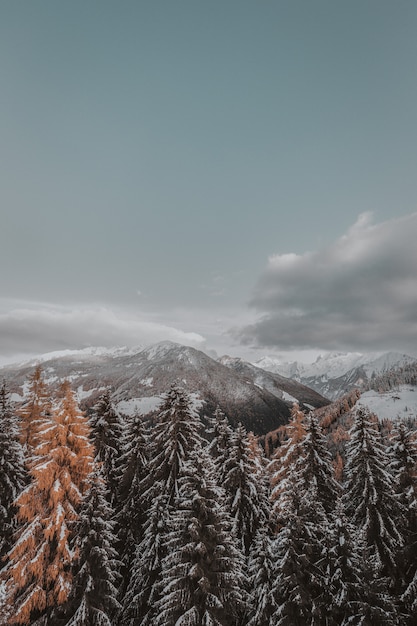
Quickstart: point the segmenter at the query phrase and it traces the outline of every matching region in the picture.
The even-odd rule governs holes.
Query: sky
[[[50,351],[94,346],[143,345],[166,339],[253,360],[265,354],[310,360],[327,351],[371,351],[400,350],[417,356],[417,5],[407,0],[353,0],[344,3],[331,0],[280,0],[276,2],[163,0],[157,2],[90,0],[20,2],[3,0],[0,7],[0,198],[0,363]]]

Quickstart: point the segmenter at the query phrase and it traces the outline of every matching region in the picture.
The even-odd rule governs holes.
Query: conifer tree
[[[178,486],[177,481],[184,462],[195,445],[201,438],[199,432],[202,425],[197,412],[192,405],[190,397],[175,384],[165,395],[163,403],[159,410],[156,423],[154,427],[150,453],[151,457],[148,475],[144,482],[146,489],[144,496],[150,501],[157,495],[168,496],[167,505],[171,505],[178,494]]]
[[[288,430],[289,439],[283,444],[281,452],[272,460],[275,473],[272,477],[274,487],[274,522],[279,531],[276,540],[278,555],[274,594],[278,607],[273,617],[278,625],[294,625],[324,624],[329,600],[328,578],[329,544],[328,531],[339,488],[333,477],[333,469],[330,457],[316,419],[312,414],[305,421],[296,406]]]
[[[383,585],[373,578],[373,574],[368,565],[366,555],[368,551],[361,535],[357,535],[356,530],[346,516],[341,498],[339,498],[328,536],[330,546],[328,556],[328,582],[329,592],[325,598],[328,603],[329,626],[347,626],[351,624],[363,624],[363,626],[390,626],[396,623],[396,608],[391,598],[385,592]]]
[[[185,464],[195,446],[202,446],[200,434],[201,423],[197,412],[191,403],[190,397],[174,384],[166,395],[157,417],[157,421],[153,429],[148,473],[140,487],[149,512],[144,528],[143,538],[137,548],[130,581],[123,604],[122,624],[132,626],[154,626],[156,606],[159,598],[162,572],[162,561],[166,554],[166,544],[172,512],[179,494],[179,480]]]
[[[159,597],[158,582],[161,576],[163,558],[166,553],[166,540],[169,532],[167,499],[167,495],[159,495],[154,498],[150,507],[144,526],[143,537],[140,543],[136,548],[135,555],[132,566],[130,579],[126,594],[123,599],[120,620],[120,626],[154,626],[155,604]]]
[[[113,511],[106,499],[105,486],[101,470],[96,470],[90,477],[91,485],[89,490],[85,495],[78,519],[74,526],[75,546],[78,556],[73,567],[74,579],[70,596],[67,602],[62,609],[55,610],[51,622],[57,625],[62,624],[69,626],[115,626],[116,618],[120,606],[117,600],[117,585],[119,581],[119,570],[120,564],[117,559],[117,553],[115,549],[116,537],[114,533]]]
[[[196,441],[196,446],[184,464],[178,480],[179,488],[177,503],[170,520],[171,531],[167,538],[167,553],[162,564],[162,576],[159,584],[160,598],[156,606],[155,626],[185,625],[192,626],[212,625],[219,626],[238,626],[246,608],[246,581],[243,575],[243,559],[230,534],[230,519],[222,505],[222,492],[214,483],[214,467],[211,459]]]
[[[258,529],[253,543],[250,550],[248,566],[249,587],[252,599],[248,619],[247,626],[275,626],[275,614],[278,607],[277,605],[274,581],[276,576],[277,566],[276,539],[269,534],[268,524],[263,524]]]
[[[86,418],[79,410],[68,382],[62,384],[61,399],[51,417],[41,422],[37,430],[38,445],[34,450],[34,458],[30,471],[32,481],[18,497],[14,505],[18,508],[17,520],[22,524],[16,541],[8,555],[9,561],[6,572],[10,603],[14,611],[11,624],[26,624],[43,615],[47,616],[52,608],[66,601],[71,589],[71,566],[75,556],[70,544],[70,526],[77,518],[82,496],[88,486],[88,480],[92,465],[93,449],[88,439],[89,427]]]
[[[222,485],[226,492],[226,503],[233,521],[233,532],[241,543],[243,552],[247,556],[259,525],[265,523],[267,513],[265,509],[266,499],[262,483],[259,479],[259,471],[256,460],[251,451],[247,434],[242,424],[238,424],[237,428],[232,435],[230,443],[229,455],[224,464],[224,477]]]
[[[211,438],[208,448],[209,452],[214,460],[219,477],[219,484],[221,484],[224,478],[223,474],[223,470],[225,462],[228,457],[233,430],[227,417],[221,409],[217,408],[212,417],[208,419],[210,427],[208,433]]]
[[[90,417],[90,423],[92,431],[92,436],[95,448],[95,460],[103,464],[103,469],[108,489],[110,503],[115,506],[117,505],[117,497],[120,478],[118,468],[119,459],[122,455],[123,421],[120,415],[113,404],[110,391],[106,390],[93,407]]]
[[[277,564],[273,592],[277,607],[271,621],[274,626],[309,626],[325,624],[329,600],[329,593],[326,566],[328,551],[327,536],[328,520],[323,507],[317,497],[315,485],[308,489],[288,499],[286,524],[280,530],[276,538]],[[297,484],[292,484],[291,489],[297,490]]]
[[[51,402],[48,389],[43,377],[41,365],[37,365],[33,374],[29,378],[28,396],[21,409],[19,415],[21,419],[20,430],[21,428],[21,440],[24,450],[25,456],[29,459],[37,442],[37,430],[43,424],[44,420],[50,418],[51,414]]]
[[[403,538],[399,530],[402,518],[402,510],[395,492],[394,479],[388,470],[389,464],[389,457],[382,443],[376,420],[372,419],[368,409],[359,408],[356,413],[355,420],[350,432],[350,440],[347,445],[345,501],[346,512],[359,532],[363,535],[374,566],[375,576],[380,577],[388,577],[394,586],[398,574],[397,559],[403,544]]]
[[[146,508],[143,493],[143,485],[148,473],[148,452],[149,440],[141,416],[136,414],[126,426],[126,430],[123,440],[123,454],[119,463],[119,473],[121,477],[119,488],[118,498],[120,505],[120,510],[117,516],[120,551],[123,563],[122,571],[124,580],[122,587],[122,594],[129,582],[131,566],[134,558],[136,545],[140,543],[143,535],[142,531],[145,520]]]
[[[305,417],[296,402],[292,407],[290,420],[286,428],[286,439],[276,450],[269,465],[268,470],[271,477],[271,487],[272,519],[275,526],[279,528],[285,523],[287,500],[293,493],[291,486],[292,477],[295,471],[295,466],[298,460],[303,455],[302,446],[306,433],[305,422]]]
[[[401,600],[402,604],[401,608],[404,613],[409,615],[406,623],[412,625],[417,606],[417,443],[416,434],[409,429],[404,422],[399,422],[394,429],[392,435],[392,441],[389,451],[391,458],[391,469],[396,480],[395,487],[404,512],[403,521],[404,547],[399,556],[399,567],[403,579],[399,578],[397,587],[402,595]]]
[[[22,447],[19,441],[19,432],[17,416],[13,410],[5,381],[0,389],[0,568],[6,552],[11,548],[14,529],[13,519],[16,512],[13,504],[24,487],[26,478]]]

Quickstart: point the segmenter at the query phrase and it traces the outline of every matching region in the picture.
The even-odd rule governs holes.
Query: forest
[[[257,438],[240,424],[233,428],[222,410],[200,417],[189,395],[175,384],[166,393],[154,419],[121,415],[108,389],[88,411],[81,410],[69,381],[64,381],[56,393],[50,392],[39,365],[30,377],[25,401],[19,407],[12,402],[5,382],[0,390],[0,624],[42,626],[377,626],[390,625],[413,626],[417,609],[417,450],[415,424],[394,420],[387,425],[364,407],[354,407],[358,393],[341,400],[332,414],[328,408],[306,414],[294,403],[290,421],[272,438]]]

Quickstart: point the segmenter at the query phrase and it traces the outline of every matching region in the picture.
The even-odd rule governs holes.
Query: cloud
[[[383,350],[394,349],[417,352],[417,213],[375,224],[370,213],[361,214],[353,226],[334,243],[319,250],[302,254],[277,254],[270,257],[266,268],[258,282],[250,305],[263,315],[255,322],[235,331],[243,343],[272,348],[287,349],[301,349],[314,348],[328,350]]]
[[[128,346],[147,345],[164,340],[169,340],[189,345],[200,346],[205,342],[204,338],[197,333],[183,331],[165,324],[145,320],[120,312],[116,312],[105,307],[85,307],[71,308],[31,303],[10,307],[10,303],[3,300],[0,304],[0,341],[2,357],[26,354],[39,354],[51,351],[96,346],[110,347],[124,345]]]

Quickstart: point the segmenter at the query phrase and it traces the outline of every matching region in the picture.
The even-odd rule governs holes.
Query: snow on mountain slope
[[[357,403],[357,406],[366,406],[381,419],[397,420],[398,419],[417,418],[417,388],[409,385],[400,385],[398,388],[382,393],[372,390],[363,393]]]
[[[267,432],[288,420],[292,403],[276,391],[272,391],[258,376],[257,381],[218,362],[199,350],[170,342],[162,342],[150,347],[133,352],[124,350],[103,350],[79,351],[44,357],[40,359],[46,381],[54,390],[64,378],[70,380],[85,408],[92,405],[105,388],[110,388],[120,409],[130,414],[137,408],[139,413],[147,414],[157,408],[160,397],[174,382],[196,397],[203,414],[210,414],[219,406],[229,417],[234,425],[240,420],[248,429],[258,433]],[[22,400],[27,388],[27,381],[35,366],[34,362],[16,366],[7,366],[0,369],[0,377],[6,379],[15,400]],[[287,393],[292,397],[297,395],[294,390],[288,389]]]
[[[314,363],[308,364],[296,362],[284,363],[273,357],[266,356],[253,364],[269,371],[293,378],[333,400],[356,387],[362,387],[373,375],[377,375],[391,368],[417,361],[412,356],[394,352],[385,353],[331,353],[318,357]]]

